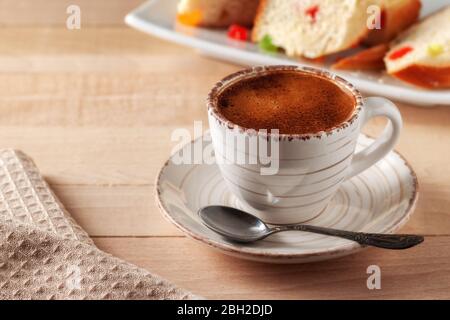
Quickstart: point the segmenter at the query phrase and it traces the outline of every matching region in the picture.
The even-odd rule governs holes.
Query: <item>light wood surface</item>
[[[76,5],[80,8],[83,26],[120,25],[123,23],[124,14],[144,2],[143,0],[45,0],[0,0],[0,26],[61,26],[65,26],[67,16],[66,11],[70,5]]]
[[[412,250],[397,252],[369,249],[359,254],[328,262],[297,266],[267,265],[237,260],[218,253],[186,237],[162,218],[154,200],[154,181],[159,169],[168,157],[175,143],[171,141],[171,130],[182,127],[192,130],[194,120],[203,120],[206,126],[205,97],[213,83],[241,67],[199,56],[195,51],[157,40],[121,25],[89,27],[70,32],[57,24],[44,25],[40,18],[33,22],[39,27],[30,27],[24,23],[13,24],[3,11],[8,3],[13,5],[24,1],[0,1],[0,23],[9,26],[0,30],[0,146],[18,148],[32,156],[46,178],[74,218],[87,230],[101,249],[155,272],[181,286],[207,298],[265,298],[288,299],[341,298],[450,298],[450,107],[424,109],[399,104],[406,125],[397,149],[409,160],[418,174],[420,186],[420,199],[413,218],[402,231],[422,233],[427,236],[424,244]],[[382,290],[368,290],[366,268],[373,264],[380,266],[382,273]],[[374,120],[364,130],[376,136],[384,125],[384,120]]]

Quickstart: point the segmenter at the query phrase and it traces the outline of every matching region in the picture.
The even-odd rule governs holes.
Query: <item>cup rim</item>
[[[276,65],[272,66],[258,66],[241,70],[233,73],[216,83],[209,93],[207,100],[207,107],[208,113],[216,119],[220,125],[226,126],[227,128],[251,135],[255,135],[282,140],[301,140],[320,139],[325,136],[331,136],[349,127],[358,119],[363,107],[363,98],[358,89],[352,84],[343,78],[333,73],[326,70],[315,68],[302,66],[288,65]],[[243,127],[225,118],[218,110],[218,98],[221,92],[231,85],[238,81],[277,71],[299,71],[304,73],[308,73],[326,78],[337,84],[342,88],[347,91],[355,98],[356,104],[354,110],[347,120],[334,127],[327,130],[316,132],[301,134],[286,134],[280,133],[276,134],[269,132],[258,131],[255,129]]]

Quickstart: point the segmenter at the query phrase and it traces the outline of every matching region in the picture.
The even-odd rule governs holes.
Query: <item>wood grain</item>
[[[300,265],[270,265],[240,260],[226,256],[186,238],[150,238],[144,239],[122,238],[96,238],[95,242],[102,249],[172,280],[177,284],[207,298],[216,299],[298,299],[440,299],[450,298],[450,237],[429,237],[424,244],[407,251],[384,251],[380,249],[369,249],[357,254],[328,262]],[[378,265],[381,270],[381,290],[368,290],[366,284],[368,276],[366,272],[369,265]]]
[[[402,231],[427,234],[426,243],[410,251],[392,252],[371,249],[363,253],[331,262],[297,266],[270,266],[237,260],[215,252],[187,238],[162,218],[154,200],[154,179],[177,142],[170,139],[175,128],[186,128],[192,132],[194,120],[202,120],[206,129],[205,97],[212,85],[221,78],[241,67],[199,56],[195,51],[161,41],[124,27],[117,26],[85,27],[75,32],[69,31],[50,18],[49,23],[40,27],[28,27],[19,17],[15,26],[3,8],[17,8],[25,1],[0,1],[0,23],[9,26],[0,30],[0,146],[21,149],[32,156],[52,188],[74,217],[104,250],[156,272],[196,293],[211,298],[399,298],[449,298],[450,192],[450,125],[450,107],[425,109],[399,104],[405,123],[398,149],[408,160],[417,172],[420,185],[420,197],[416,212]],[[383,273],[382,291],[370,291],[365,287],[366,269],[369,264],[381,265]],[[371,135],[377,136],[386,122],[382,119],[374,119],[364,130]],[[99,25],[116,21],[113,14],[92,23]],[[32,23],[38,25],[45,22],[39,18]],[[111,7],[123,5],[111,0]],[[60,4],[50,0],[49,7]]]
[[[181,232],[170,223],[166,221],[160,213],[154,199],[155,190],[154,186],[103,186],[87,185],[83,186],[79,185],[57,185],[52,187],[55,193],[76,221],[93,237],[122,237],[131,236],[135,237],[184,236]]]
[[[192,51],[187,51],[178,46],[161,42],[156,42],[143,34],[126,28],[88,28],[75,33],[61,28],[16,28],[0,30],[0,60],[0,103],[3,107],[0,112],[0,124],[6,125],[85,126],[147,126],[157,124],[190,124],[195,119],[206,119],[205,108],[205,98],[209,90],[217,80],[240,68],[203,58]],[[197,81],[190,81],[194,73]]]
[[[141,0],[75,0],[0,0],[0,26],[65,26],[65,22],[68,16],[66,10],[69,5],[75,4],[79,6],[81,11],[82,26],[95,25],[123,25],[124,16],[130,11],[145,1]]]

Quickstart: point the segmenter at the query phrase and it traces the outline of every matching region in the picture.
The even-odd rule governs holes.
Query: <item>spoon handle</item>
[[[384,234],[368,233],[354,232],[307,225],[292,225],[288,226],[275,227],[276,232],[282,231],[293,230],[303,231],[337,237],[343,238],[357,242],[362,245],[372,246],[387,249],[406,249],[417,245],[423,242],[424,238],[418,235],[394,234]]]

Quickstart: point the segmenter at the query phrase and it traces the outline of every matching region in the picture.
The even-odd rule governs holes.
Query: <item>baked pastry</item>
[[[224,28],[234,24],[248,27],[252,25],[254,20],[259,1],[260,0],[180,0],[178,4],[178,20],[185,24],[206,27],[211,27]]]
[[[384,58],[389,49],[389,45],[385,43],[380,44],[361,51],[353,55],[346,57],[340,59],[331,66],[335,69],[364,70],[380,70],[385,69]]]
[[[256,42],[260,41],[264,36],[269,35],[274,44],[284,49],[288,56],[302,56],[312,59],[344,50],[357,45],[368,35],[366,24],[367,17],[366,10],[369,5],[378,1],[376,0],[329,0],[325,1],[315,0],[262,0],[256,18],[252,35],[252,39]]]
[[[399,36],[391,45],[391,49],[387,54],[384,60],[389,74],[404,81],[423,87],[430,88],[450,88],[450,6],[449,6],[428,17],[421,22],[415,25]]]
[[[294,56],[302,56],[312,59],[346,50],[356,46],[365,41],[371,45],[383,43],[390,40],[399,32],[414,22],[417,18],[420,8],[420,0],[261,0],[256,18],[252,36],[253,41],[258,42],[266,36],[270,36],[274,44],[284,49],[287,55]],[[382,30],[372,30],[368,28],[370,15],[368,8],[373,5],[378,5],[381,9]],[[402,13],[403,22],[396,21]]]

